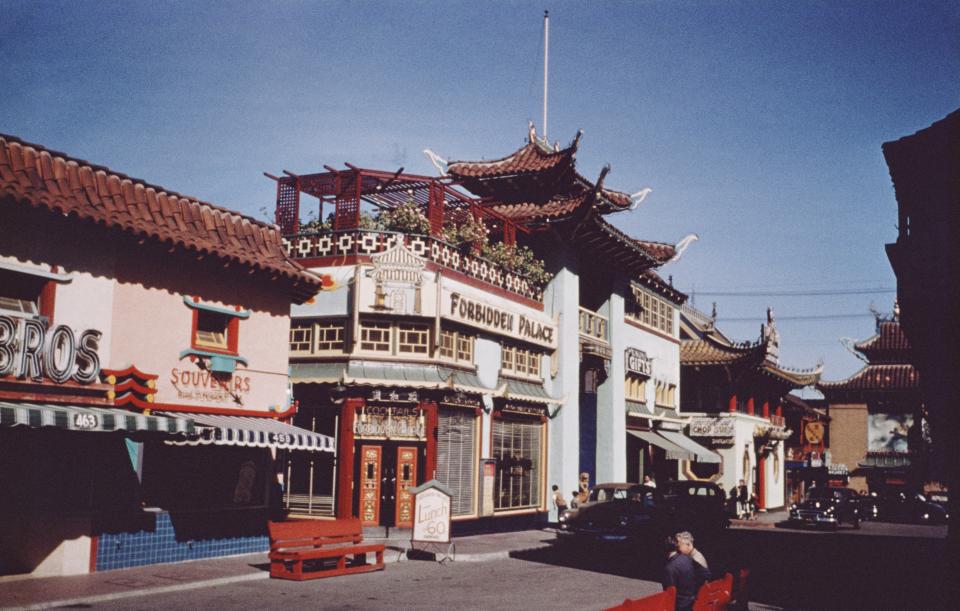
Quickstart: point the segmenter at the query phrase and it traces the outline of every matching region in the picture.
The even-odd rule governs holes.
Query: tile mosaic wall
[[[269,538],[265,536],[249,536],[177,541],[169,513],[157,513],[155,529],[113,534],[103,534],[99,536],[96,561],[96,570],[101,571],[162,563],[166,563],[248,553],[263,552],[269,550]]]

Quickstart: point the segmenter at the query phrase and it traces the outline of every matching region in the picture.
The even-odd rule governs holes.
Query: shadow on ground
[[[697,538],[696,546],[707,556],[715,577],[729,571],[734,574],[742,567],[750,569],[749,600],[794,610],[915,609],[953,609],[942,597],[944,580],[957,577],[945,575],[945,540],[941,538],[851,535],[845,532],[815,533],[791,532],[775,529],[729,529],[713,536]],[[548,548],[511,554],[519,559],[660,582],[665,559],[662,543],[649,541],[618,547],[583,546],[574,542],[558,541]]]

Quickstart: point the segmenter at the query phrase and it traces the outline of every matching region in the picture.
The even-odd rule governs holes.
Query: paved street
[[[482,562],[436,562],[411,560],[388,563],[386,571],[299,583],[267,579],[265,555],[261,554],[201,563],[156,566],[66,579],[74,584],[63,597],[36,599],[67,601],[70,607],[113,609],[222,608],[415,609],[480,609],[503,608],[546,609],[600,609],[660,590],[658,581],[663,561],[655,548],[588,554],[572,546],[556,545],[548,533],[527,532],[526,536],[540,548]],[[716,573],[744,565],[751,569],[751,609],[895,609],[940,608],[931,593],[944,577],[939,565],[942,558],[944,528],[866,522],[860,531],[801,531],[774,527],[776,516],[767,521],[730,529],[715,540],[699,540],[697,546],[706,554]],[[115,598],[108,596],[70,599],[70,592],[76,597],[93,578],[128,587]],[[232,562],[234,576],[216,581],[213,565]],[[19,587],[43,589],[39,579],[21,583]],[[206,578],[191,584],[190,578],[209,570]]]

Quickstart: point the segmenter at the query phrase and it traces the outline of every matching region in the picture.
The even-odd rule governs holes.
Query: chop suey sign
[[[518,311],[500,305],[496,305],[445,287],[442,291],[441,314],[444,318],[455,320],[462,323],[519,339],[550,348],[557,348],[556,326],[551,321],[542,319],[531,314]]]
[[[56,383],[64,383],[70,380],[86,385],[96,381],[100,373],[99,344],[102,332],[91,329],[76,333],[71,327],[61,324],[49,329],[47,322],[41,319],[30,319],[8,316],[0,316],[0,376],[11,376],[40,382],[46,377]]]

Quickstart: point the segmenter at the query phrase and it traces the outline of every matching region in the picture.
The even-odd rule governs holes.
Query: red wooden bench
[[[605,611],[674,611],[676,603],[676,588],[672,586],[662,592],[638,599],[625,599],[623,603],[614,607],[609,608]]]
[[[693,606],[693,611],[724,611],[728,609],[732,598],[733,576],[727,572],[723,578],[705,583],[700,589]]]
[[[363,544],[361,520],[354,518],[334,521],[320,520],[300,520],[268,523],[271,543],[269,557],[271,564],[270,574],[272,578],[303,580],[384,569],[384,544]],[[367,553],[376,554],[376,562],[371,565],[366,562]]]
[[[742,568],[739,572],[738,577],[734,585],[730,608],[736,610],[747,610],[749,601],[748,580],[750,572],[748,568]]]

